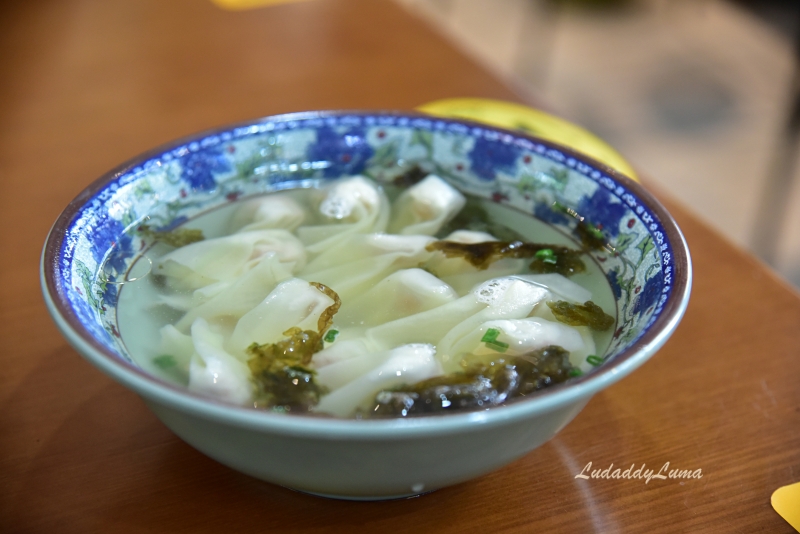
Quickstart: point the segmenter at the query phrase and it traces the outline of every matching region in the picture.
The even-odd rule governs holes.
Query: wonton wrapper
[[[357,339],[342,340],[338,339],[320,352],[314,354],[311,363],[311,368],[320,369],[326,366],[352,358],[380,351],[371,349],[363,338]]]
[[[286,193],[274,193],[265,196],[245,201],[234,213],[229,223],[229,232],[242,232],[266,229],[284,229],[292,231],[302,224],[307,216],[306,210]]]
[[[477,285],[489,279],[513,275],[520,273],[525,269],[525,259],[504,258],[490,264],[487,269],[480,270],[465,259],[460,257],[447,258],[442,251],[436,251],[424,267],[455,289],[459,295],[465,295]],[[498,241],[495,237],[490,234],[483,232],[464,230],[457,230],[448,235],[444,240],[460,243],[469,244]]]
[[[160,329],[159,334],[160,334],[159,355],[166,355],[171,356],[175,359],[176,366],[180,371],[188,373],[192,357],[195,351],[193,342],[191,336],[183,333],[169,323]]]
[[[344,303],[335,318],[336,324],[342,327],[351,326],[364,326],[369,327],[381,324],[435,308],[457,299],[458,295],[451,287],[421,268],[400,269],[389,275],[364,293]]]
[[[392,217],[389,227],[389,232],[405,235],[434,235],[464,207],[466,200],[461,193],[436,175],[430,175],[423,180],[407,189],[397,198],[392,209]]]
[[[572,365],[578,367],[584,372],[591,370],[594,366],[585,360],[590,355],[597,355],[593,331],[589,326],[578,326],[573,327],[581,336],[584,343],[584,348],[579,350],[572,351],[569,358]],[[570,280],[564,279],[570,284],[574,284],[576,288],[586,293],[580,295],[577,291],[567,290],[566,285],[559,288],[565,293],[553,295],[557,298],[561,297],[574,303],[582,304],[587,300],[591,300],[591,293],[583,287],[579,286]],[[541,303],[536,307],[531,315],[537,317],[554,322],[558,321],[549,306],[545,303]],[[534,276],[559,276],[561,275],[531,275]],[[589,298],[583,298],[588,294]]]
[[[358,408],[368,409],[379,391],[405,384],[411,384],[443,374],[441,368],[435,357],[436,348],[428,344],[407,344],[396,348],[385,354],[361,356],[357,358],[375,357],[369,362],[358,362],[356,358],[326,367],[326,373],[318,379],[323,386],[326,378],[330,379],[329,385],[337,384],[337,388],[323,397],[313,410],[317,412],[323,412],[342,417],[350,416]],[[367,372],[349,381],[344,377],[338,377],[334,381],[331,368],[337,365],[345,365],[359,369],[371,367],[371,363],[378,364]],[[360,366],[355,364],[364,363]]]
[[[362,176],[336,181],[325,190],[326,195],[319,206],[319,214],[330,222],[326,224],[309,226],[302,226],[297,229],[297,235],[306,246],[306,250],[312,254],[318,254],[326,250],[337,247],[352,234],[363,234],[386,231],[390,210],[389,201],[377,185]]]
[[[221,400],[238,404],[250,402],[252,393],[251,374],[246,364],[226,352],[223,348],[223,336],[214,332],[204,319],[198,318],[193,324],[191,330],[195,353],[192,357],[189,370],[189,389],[196,392],[215,397]]]
[[[354,235],[347,239],[341,247],[330,249],[313,260],[298,274],[305,279],[323,283],[338,293],[344,302],[361,294],[398,269],[416,267],[428,259],[433,254],[424,248],[434,239],[426,236],[401,236],[382,234],[368,234],[366,235]]]
[[[479,362],[487,364],[498,358],[521,355],[553,345],[559,346],[571,353],[575,351],[585,351],[586,347],[582,337],[577,329],[561,323],[549,321],[539,318],[527,318],[515,320],[494,320],[485,322],[462,337],[450,350],[453,355],[466,355],[464,359],[468,364]],[[508,344],[507,349],[502,352],[480,341],[489,329],[495,329],[500,331],[496,341]],[[461,369],[460,358],[450,358],[445,366],[445,371],[455,372]]]
[[[306,256],[301,242],[288,231],[279,229],[237,233],[223,237],[199,241],[174,250],[160,258],[154,265],[154,274],[166,276],[170,287],[182,290],[195,290],[219,282],[232,282],[257,264],[266,253],[274,253],[282,263],[293,263],[293,268],[301,269],[304,265]]]
[[[366,331],[366,336],[375,346],[390,348],[407,342],[432,344],[436,346],[439,359],[443,362],[450,357],[448,352],[451,346],[470,331],[484,322],[494,319],[518,319],[527,317],[533,308],[550,294],[548,290],[539,286],[525,281],[508,278],[500,278],[485,282],[467,295],[442,306],[371,328]]]
[[[269,253],[260,259],[257,265],[233,282],[228,283],[211,297],[189,310],[175,325],[180,331],[187,331],[197,316],[208,320],[217,317],[222,317],[238,319],[254,308],[268,296],[278,283],[292,277],[292,264],[280,262],[277,254]]]
[[[244,357],[246,348],[255,342],[259,344],[274,343],[287,337],[282,333],[293,327],[298,327],[302,330],[310,330],[317,331],[319,315],[333,304],[333,300],[307,281],[295,277],[281,283],[259,304],[239,320],[227,345],[232,354]]]

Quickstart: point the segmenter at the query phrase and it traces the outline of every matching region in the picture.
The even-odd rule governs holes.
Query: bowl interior
[[[438,174],[466,194],[504,205],[545,222],[572,237],[588,228],[601,231],[607,246],[593,251],[591,255],[609,282],[616,303],[617,323],[602,365],[610,365],[685,303],[688,257],[681,235],[669,215],[637,184],[570,150],[526,136],[467,122],[396,113],[313,112],[267,118],[194,136],[146,154],[99,179],[69,206],[54,227],[45,249],[44,273],[55,307],[72,329],[106,356],[126,365],[135,365],[121,337],[117,323],[117,302],[120,284],[147,243],[135,230],[143,223],[169,229],[210,210],[247,197],[287,188],[308,186],[343,176],[362,174],[381,182],[417,168]]]

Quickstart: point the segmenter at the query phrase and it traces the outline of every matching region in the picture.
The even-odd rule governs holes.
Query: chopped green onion
[[[492,348],[498,352],[505,352],[508,348],[510,344],[502,342],[496,341],[493,341],[485,343],[488,348]]]
[[[509,344],[504,342],[498,341],[497,338],[501,332],[499,329],[491,328],[486,331],[486,332],[482,338],[481,337],[481,342],[484,342],[488,348],[492,348],[498,352],[504,352],[509,348]]]
[[[583,374],[581,370],[577,368],[573,368],[568,373],[570,377],[578,377],[583,375],[581,374]]]
[[[325,342],[331,343],[334,342],[339,333],[339,331],[334,329],[330,329],[323,338]]]
[[[161,355],[153,358],[152,362],[157,366],[162,369],[168,369],[176,366],[177,363],[174,357],[170,355]]]
[[[495,342],[500,333],[501,333],[499,329],[489,328],[481,339],[481,341],[486,343]]]
[[[594,366],[601,366],[604,361],[604,360],[596,355],[588,355],[586,359],[587,362]]]
[[[534,255],[536,258],[544,262],[544,263],[555,264],[557,263],[557,259],[555,254],[552,249],[547,248],[539,251]]]

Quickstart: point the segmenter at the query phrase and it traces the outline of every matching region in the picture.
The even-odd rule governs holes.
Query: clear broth
[[[117,324],[123,341],[132,359],[145,371],[167,381],[183,386],[187,386],[187,378],[171,369],[163,369],[153,361],[159,355],[160,333],[161,328],[178,320],[183,313],[163,305],[152,305],[158,300],[159,290],[148,272],[157,258],[173,249],[157,242],[133,263],[126,278],[137,280],[124,283],[120,291],[117,309]],[[503,226],[515,232],[527,241],[580,248],[578,242],[570,236],[534,217],[511,208],[483,199],[477,200],[473,198],[487,214],[490,223]],[[590,291],[594,302],[616,319],[616,305],[614,295],[607,279],[596,260],[588,254],[583,254],[586,271],[569,277],[572,281]],[[199,215],[181,227],[200,229],[206,238],[224,237],[228,222],[240,205],[240,200]],[[593,333],[596,346],[596,354],[602,357],[608,349],[615,327],[605,331]],[[307,189],[282,190],[281,194],[289,194],[302,205],[309,205],[305,199],[311,190]]]

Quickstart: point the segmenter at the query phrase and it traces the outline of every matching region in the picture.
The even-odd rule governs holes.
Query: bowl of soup
[[[570,422],[594,394],[627,375],[653,355],[675,330],[688,304],[692,270],[687,245],[673,218],[641,185],[573,150],[537,138],[476,123],[402,112],[317,111],[268,117],[191,136],[140,155],[96,180],[63,211],[46,240],[41,263],[42,290],[51,315],[68,342],[93,365],[140,395],[160,420],[190,445],[227,466],[269,482],[317,495],[369,500],[416,495],[477,477],[531,452]]]

